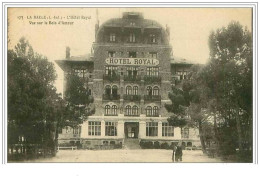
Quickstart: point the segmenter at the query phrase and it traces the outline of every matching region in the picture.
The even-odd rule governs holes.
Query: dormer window
[[[129,52],[129,58],[136,58],[136,52]]]
[[[115,57],[115,52],[113,51],[109,51],[108,53],[108,57]]]
[[[110,33],[110,42],[115,42],[116,41],[116,37],[115,33]]]
[[[157,53],[155,52],[149,52],[149,58],[157,59]]]
[[[156,35],[154,34],[150,34],[150,43],[156,43]]]
[[[135,38],[136,40],[135,35],[134,33],[130,33],[130,36],[129,41],[133,43],[134,41],[135,43]]]

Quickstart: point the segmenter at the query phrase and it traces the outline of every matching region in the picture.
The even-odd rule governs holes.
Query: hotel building
[[[170,29],[166,26],[165,28],[157,22],[153,20],[145,19],[141,13],[131,12],[125,12],[121,18],[117,18],[111,19],[101,25],[97,23],[95,29],[96,34],[92,49],[92,53],[88,56],[76,57],[70,56],[70,48],[66,49],[66,59],[56,61],[63,70],[65,79],[67,74],[73,72],[84,78],[92,96],[94,96],[95,114],[88,117],[79,129],[74,129],[67,127],[63,129],[59,136],[59,144],[68,142],[80,144],[84,148],[91,148],[104,145],[126,145],[132,143],[139,144],[140,141],[149,141],[162,143],[166,141],[169,145],[174,142],[181,142],[186,146],[200,145],[198,130],[185,127],[179,128],[170,126],[166,119],[173,113],[168,113],[165,107],[165,103],[171,103],[168,97],[171,88],[176,82],[185,78],[192,64],[180,59],[179,60],[172,58],[172,48],[169,43],[170,35]],[[64,91],[66,91],[66,79],[64,81]]]

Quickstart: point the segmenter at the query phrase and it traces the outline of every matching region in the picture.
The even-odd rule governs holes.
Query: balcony
[[[120,99],[120,95],[107,94],[103,94],[103,100],[119,100]]]
[[[161,101],[161,96],[159,95],[144,95],[144,101],[152,101],[150,102],[155,101]]]
[[[125,75],[124,76],[124,81],[131,82],[140,82],[141,80],[141,76],[138,76],[134,75],[136,76],[130,75],[131,76]]]
[[[126,95],[126,93],[123,97],[124,100],[131,101],[140,101],[141,99],[141,95]]]
[[[144,78],[144,83],[146,84],[157,83],[161,83],[161,77],[159,76],[153,76],[145,75]]]
[[[120,81],[120,75],[116,74],[108,75],[104,74],[103,76],[103,80],[110,81]]]

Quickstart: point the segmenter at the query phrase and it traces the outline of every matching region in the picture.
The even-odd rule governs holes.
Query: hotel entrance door
[[[125,122],[125,137],[128,138],[138,138],[139,127],[139,123],[137,122]]]

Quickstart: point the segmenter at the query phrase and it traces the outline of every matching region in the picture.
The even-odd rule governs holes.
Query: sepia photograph
[[[253,7],[247,7],[40,7],[7,7],[7,16],[7,146],[6,151],[8,163],[179,163],[253,163],[254,142],[253,111]]]

